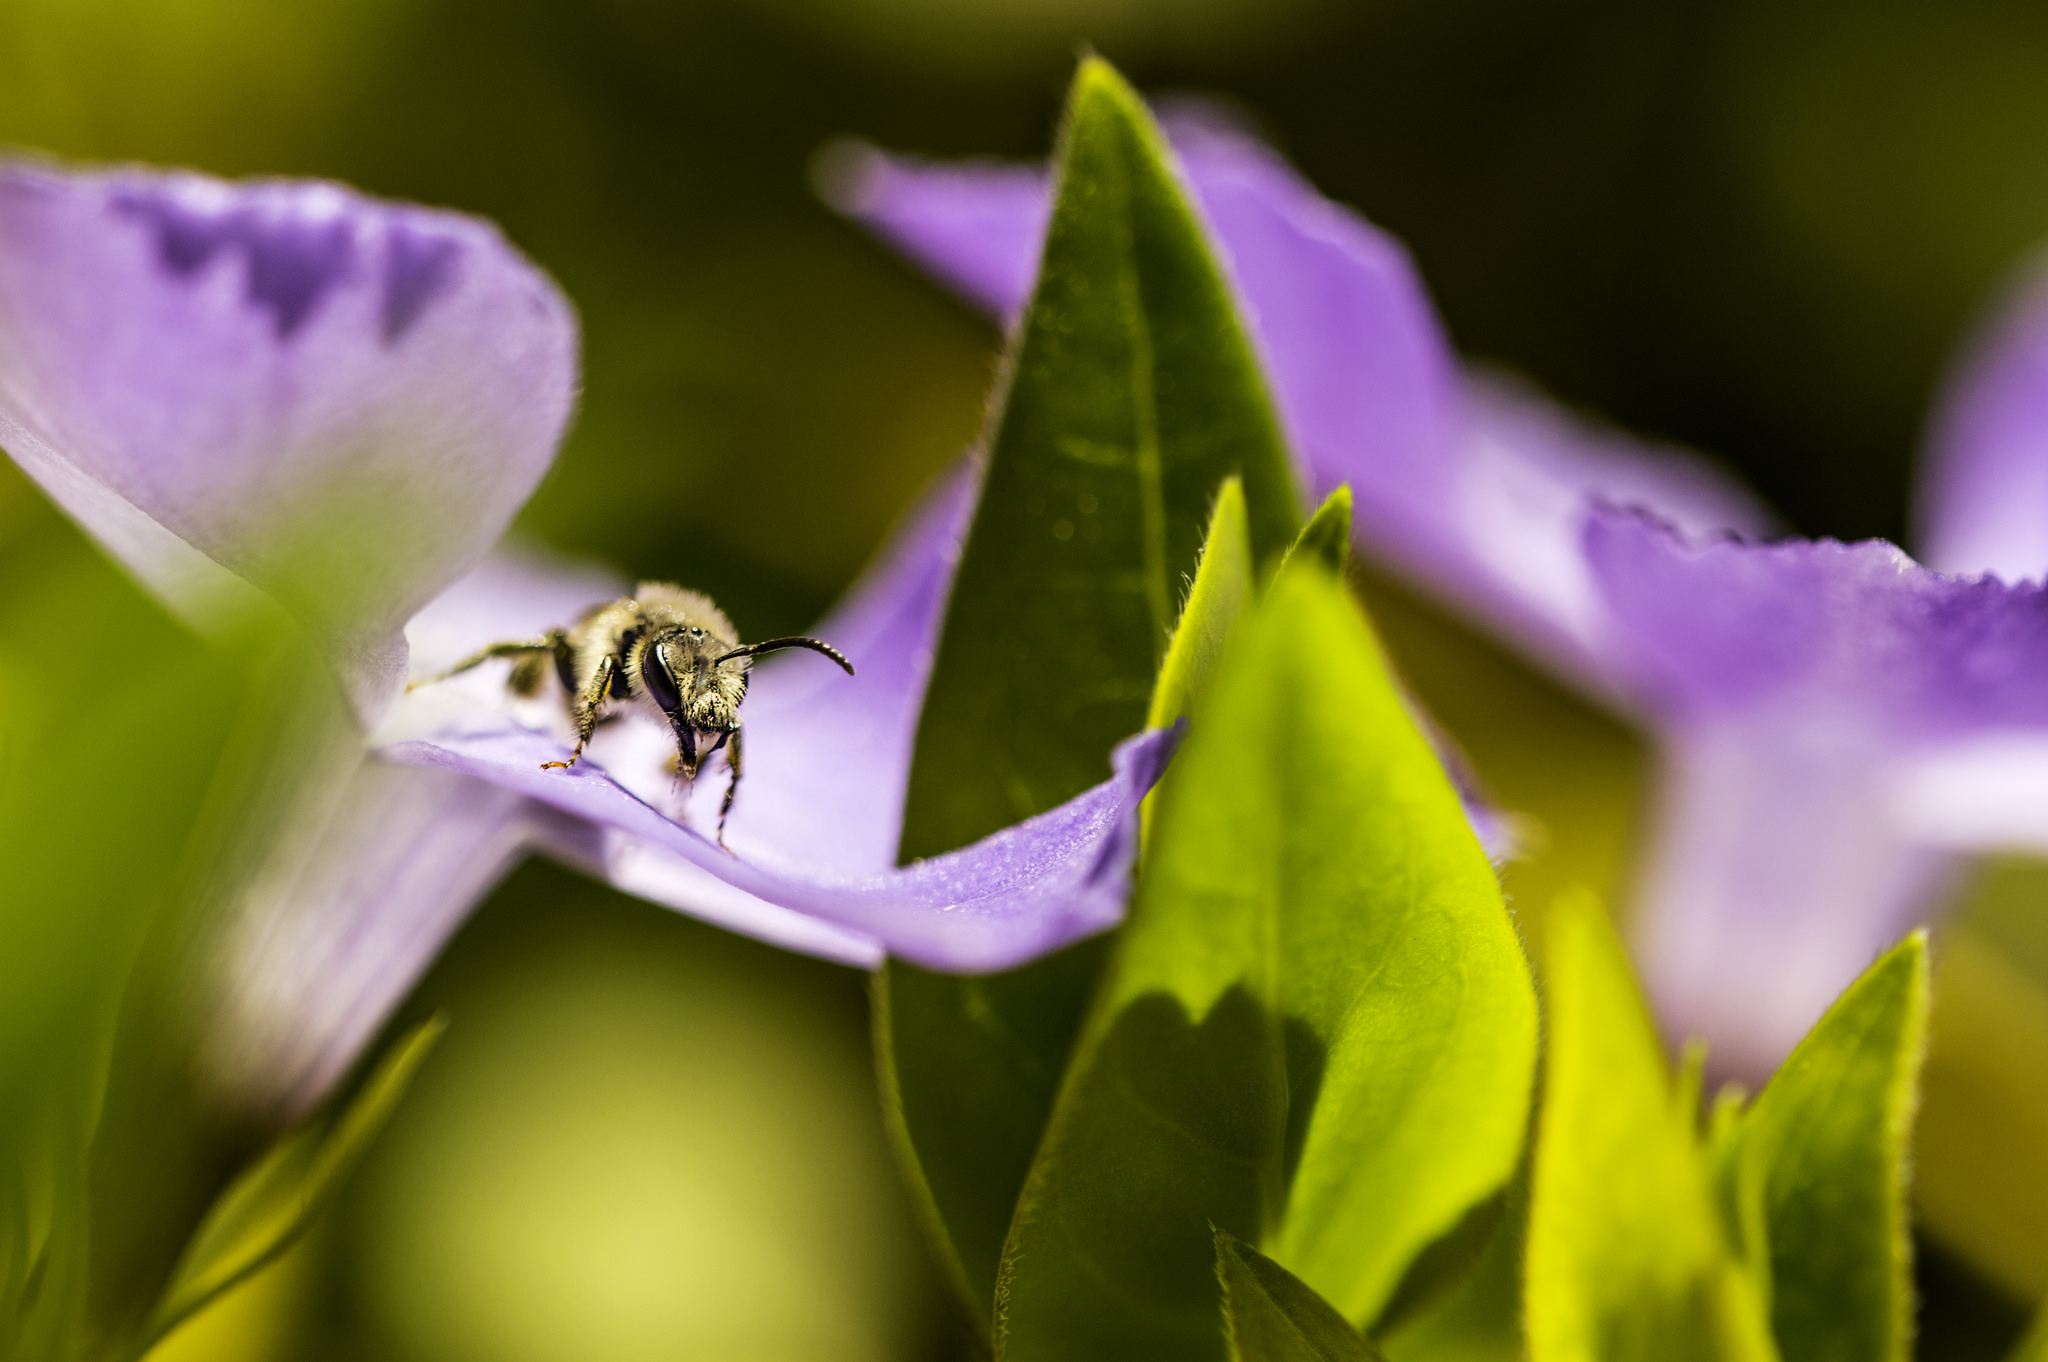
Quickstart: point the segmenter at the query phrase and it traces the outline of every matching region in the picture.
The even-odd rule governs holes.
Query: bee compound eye
[[[644,648],[641,659],[641,680],[649,694],[664,712],[673,713],[681,702],[680,690],[670,668],[660,641],[654,641]]]

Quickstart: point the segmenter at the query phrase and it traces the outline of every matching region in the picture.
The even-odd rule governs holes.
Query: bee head
[[[705,630],[679,629],[650,640],[641,652],[639,675],[647,694],[675,725],[702,731],[726,732],[737,726],[739,706],[746,689],[745,667],[719,666],[724,659],[708,657],[704,648]]]

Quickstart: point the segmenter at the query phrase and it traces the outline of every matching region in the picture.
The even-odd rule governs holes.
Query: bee
[[[568,760],[544,762],[542,769],[568,769],[576,764],[611,702],[635,703],[667,720],[677,743],[677,772],[693,783],[702,762],[723,748],[730,776],[719,814],[717,839],[720,846],[742,771],[740,708],[745,696],[752,657],[785,649],[804,648],[823,654],[852,676],[855,666],[835,648],[816,638],[791,635],[742,646],[728,617],[705,595],[668,583],[642,582],[633,597],[591,607],[573,626],[534,638],[490,644],[439,675],[414,683],[408,689],[445,680],[497,658],[516,659],[507,684],[514,693],[529,698],[540,690],[551,660],[577,737]]]

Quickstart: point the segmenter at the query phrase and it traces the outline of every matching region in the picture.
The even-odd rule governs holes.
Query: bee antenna
[[[855,674],[855,667],[842,653],[819,639],[801,636],[791,636],[772,639],[737,648],[712,660],[714,666],[734,659],[794,648],[804,648],[823,654],[836,663],[850,676]]]

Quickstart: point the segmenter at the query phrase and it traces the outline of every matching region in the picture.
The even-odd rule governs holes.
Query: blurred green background
[[[750,637],[802,628],[853,574],[917,486],[974,435],[999,338],[993,328],[818,205],[805,182],[808,157],[840,133],[930,153],[1042,154],[1077,44],[1090,41],[1150,91],[1197,90],[1233,99],[1323,186],[1409,241],[1460,345],[1625,423],[1726,457],[1808,534],[1901,536],[1924,405],[1985,291],[2048,231],[2048,8],[2015,0],[1666,0],[982,0],[55,0],[0,0],[0,142],[77,158],[144,158],[228,173],[316,174],[493,216],[568,288],[585,321],[587,393],[575,434],[521,527],[547,543],[715,593]],[[528,867],[483,909],[410,1006],[448,1008],[456,1025],[337,1215],[287,1266],[165,1351],[189,1357],[738,1359],[930,1357],[956,1347],[888,1168],[871,1095],[861,978],[729,938],[543,867]],[[1990,1346],[2048,1286],[2048,952],[2037,948],[2038,869],[1992,870],[1947,958],[1979,1010],[1938,1022],[1920,1169],[1941,1241],[1922,1269],[1939,1356]],[[1621,889],[1644,770],[1641,744],[1383,581],[1365,586],[1404,668],[1507,805],[1528,812],[1535,856],[1510,871],[1509,892],[1525,918],[1571,879]],[[0,484],[0,538],[63,533],[17,480]]]

